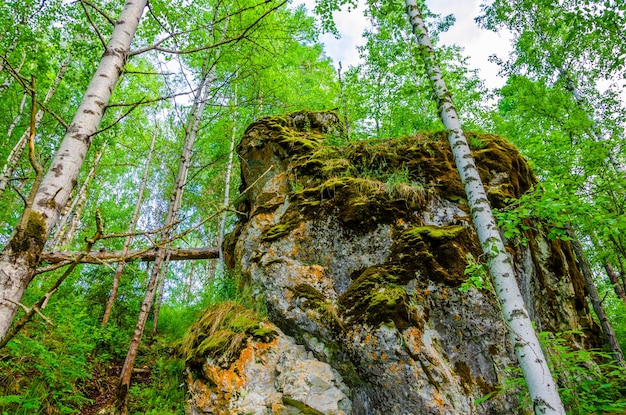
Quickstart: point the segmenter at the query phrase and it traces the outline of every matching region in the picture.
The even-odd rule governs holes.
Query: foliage
[[[464,271],[464,275],[468,275],[468,279],[463,282],[459,288],[459,291],[466,292],[473,288],[479,290],[493,290],[489,277],[488,270],[485,264],[477,261],[472,254],[468,252],[466,255],[467,265]]]
[[[542,345],[547,352],[551,371],[558,381],[559,393],[569,415],[598,415],[610,412],[617,412],[622,413],[626,407],[626,372],[612,360],[610,354],[600,351],[579,349],[571,346],[571,338],[582,334],[572,331],[563,333],[554,333],[543,332],[539,334]],[[520,368],[510,370],[509,376],[505,382],[505,388],[518,388],[524,384]],[[521,405],[527,407],[531,402],[525,391],[520,400]]]

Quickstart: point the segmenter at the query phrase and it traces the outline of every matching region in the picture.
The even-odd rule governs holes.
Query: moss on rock
[[[208,357],[214,359],[223,367],[227,367],[238,357],[239,353],[250,338],[265,342],[270,341],[276,334],[275,330],[264,326],[263,321],[254,311],[232,302],[225,302],[207,308],[190,328],[179,346],[180,354],[188,361],[197,361]]]
[[[398,269],[387,269],[379,267],[372,267],[363,271],[354,281],[348,289],[339,299],[340,308],[351,324],[366,323],[376,327],[382,324],[393,322],[399,330],[403,330],[411,325],[410,319],[411,313],[408,294],[405,287],[401,285],[402,277],[395,273],[401,274],[404,270]]]

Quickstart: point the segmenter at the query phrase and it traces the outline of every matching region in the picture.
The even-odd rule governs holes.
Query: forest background
[[[234,144],[251,122],[262,116],[307,109],[318,110],[333,108],[345,119],[349,140],[396,137],[443,129],[402,2],[367,2],[356,9],[367,21],[357,64],[341,67],[326,56],[318,37],[335,29],[329,16],[340,4],[320,1],[317,18],[300,6],[273,1],[151,1],[142,18],[127,61],[91,145],[72,194],[46,244],[44,252],[79,252],[88,248],[102,255],[92,264],[73,266],[71,256],[44,261],[20,302],[16,321],[29,313],[31,317],[0,351],[0,409],[7,413],[85,413],[113,395],[123,366],[135,344],[138,359],[130,364],[139,377],[128,383],[130,413],[182,413],[185,392],[180,386],[184,362],[168,354],[200,311],[210,304],[228,299],[254,303],[249,294],[238,291],[235,276],[225,270],[219,246],[224,234],[235,224],[239,181]],[[524,244],[520,231],[534,218],[552,223],[552,238],[578,238],[588,258],[600,299],[621,344],[626,347],[626,213],[624,128],[625,120],[626,5],[618,1],[503,1],[485,2],[478,25],[511,38],[511,55],[494,59],[505,81],[501,88],[488,88],[459,46],[437,44],[440,36],[454,25],[454,16],[425,15],[447,82],[465,129],[499,134],[511,140],[530,161],[542,185],[497,215],[505,237]],[[18,225],[37,175],[37,163],[46,171],[85,93],[123,6],[119,1],[7,1],[0,5],[0,133],[7,135],[0,142],[0,246],[5,246]],[[152,249],[158,253],[152,262],[103,259],[109,253]],[[196,260],[174,261],[173,249],[205,248]],[[137,328],[148,323],[142,343]],[[146,291],[154,298],[146,302]]]

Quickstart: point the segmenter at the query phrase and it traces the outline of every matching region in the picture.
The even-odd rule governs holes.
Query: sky
[[[470,67],[478,69],[480,75],[488,88],[497,88],[502,86],[506,80],[498,76],[498,68],[496,64],[488,61],[489,56],[494,54],[502,58],[507,58],[510,48],[510,38],[479,28],[473,19],[480,14],[480,4],[490,0],[427,0],[426,2],[432,11],[443,16],[453,13],[457,22],[445,33],[441,35],[441,41],[447,45],[456,44],[464,48],[464,54],[470,58]],[[336,67],[340,61],[344,69],[358,63],[358,53],[355,47],[364,43],[361,34],[368,23],[362,15],[362,8],[351,12],[343,11],[335,15],[335,21],[341,36],[338,40],[332,34],[324,34],[321,39],[325,46],[326,54],[332,58]],[[302,0],[308,9],[312,11],[315,0]]]

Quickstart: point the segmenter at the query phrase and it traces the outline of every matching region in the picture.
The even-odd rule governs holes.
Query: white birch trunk
[[[59,222],[56,230],[49,244],[50,249],[54,251],[70,243],[78,226],[79,221],[86,202],[89,185],[91,181],[95,176],[98,166],[104,151],[102,148],[96,155],[92,166],[78,192],[75,198]],[[68,226],[68,221],[70,222]]]
[[[556,384],[548,367],[547,362],[527,311],[516,280],[510,257],[507,253],[495,221],[482,183],[468,144],[461,127],[457,112],[452,103],[451,96],[443,79],[426,28],[415,0],[406,0],[407,12],[437,99],[439,112],[444,125],[448,131],[448,137],[458,170],[465,188],[474,223],[482,248],[488,259],[490,272],[515,352],[526,381],[535,414],[552,414],[565,415],[565,411],[557,390]]]
[[[149,175],[151,161],[154,150],[156,139],[158,135],[158,127],[155,126],[155,130],[151,142],[145,165],[142,179],[138,193],[136,204],[127,229],[127,233],[131,234],[134,230],[138,220]],[[119,283],[121,276],[126,264],[126,260],[122,260],[118,265],[116,272],[113,279],[112,289],[103,315],[102,326],[105,327],[108,323],[113,306],[117,296],[117,292],[119,288]],[[128,236],[125,240],[123,248],[123,258],[127,255],[133,236]]]
[[[8,183],[28,141],[30,134],[30,125],[20,138],[14,147],[7,160],[7,162],[3,168],[2,174],[0,178],[0,193],[1,195]],[[58,86],[62,80],[69,66],[71,58],[71,54],[68,55],[61,65],[53,83],[48,90],[44,98],[43,103],[47,103],[54,94]],[[20,106],[20,115],[18,115],[10,127],[7,132],[7,136],[10,137],[17,122],[21,116],[23,104],[28,94],[25,94],[21,105]],[[39,126],[44,114],[44,110],[40,108],[37,112],[35,118],[35,129]]]
[[[36,193],[26,228],[14,234],[0,256],[0,285],[3,289],[0,301],[0,337],[4,337],[12,321],[19,303],[26,288],[32,279],[42,249],[51,230],[57,222],[61,210],[66,204],[75,185],[86,154],[123,68],[130,48],[130,44],[138,26],[143,11],[148,0],[128,0],[125,4],[102,58],[73,120],[57,151],[49,169]]]
[[[20,103],[18,107],[18,114],[14,118],[12,122],[9,126],[7,130],[7,136],[9,140],[15,128],[21,119],[27,99],[30,96],[25,92]],[[30,128],[28,130],[28,134],[23,134],[11,153],[8,160],[12,160],[11,156],[15,153],[19,151],[18,159],[21,155],[29,136]],[[15,149],[18,148],[18,150]]]
[[[133,336],[121,373],[117,394],[117,407],[125,414],[132,371],[149,312],[153,305],[158,288],[159,276],[166,261],[168,242],[173,232],[173,225],[182,201],[183,191],[186,184],[188,172],[191,160],[193,146],[196,138],[204,109],[210,90],[210,86],[215,69],[215,63],[202,80],[194,104],[189,120],[179,164],[178,172],[171,198],[165,223],[166,228],[161,237],[165,245],[159,250],[153,266],[144,298],[141,306]]]
[[[231,179],[235,149],[236,135],[236,127],[233,123],[233,128],[232,128],[227,168],[225,176],[225,186],[223,204],[224,210],[228,207],[230,200],[229,192],[230,192]],[[226,223],[228,212],[225,210],[222,214],[218,236],[218,244],[219,256],[218,265],[216,271],[218,277],[223,278],[224,266],[223,240],[225,232]],[[237,109],[237,89],[235,84],[235,86],[233,106],[235,110],[233,116],[233,122],[234,124],[238,118]]]

